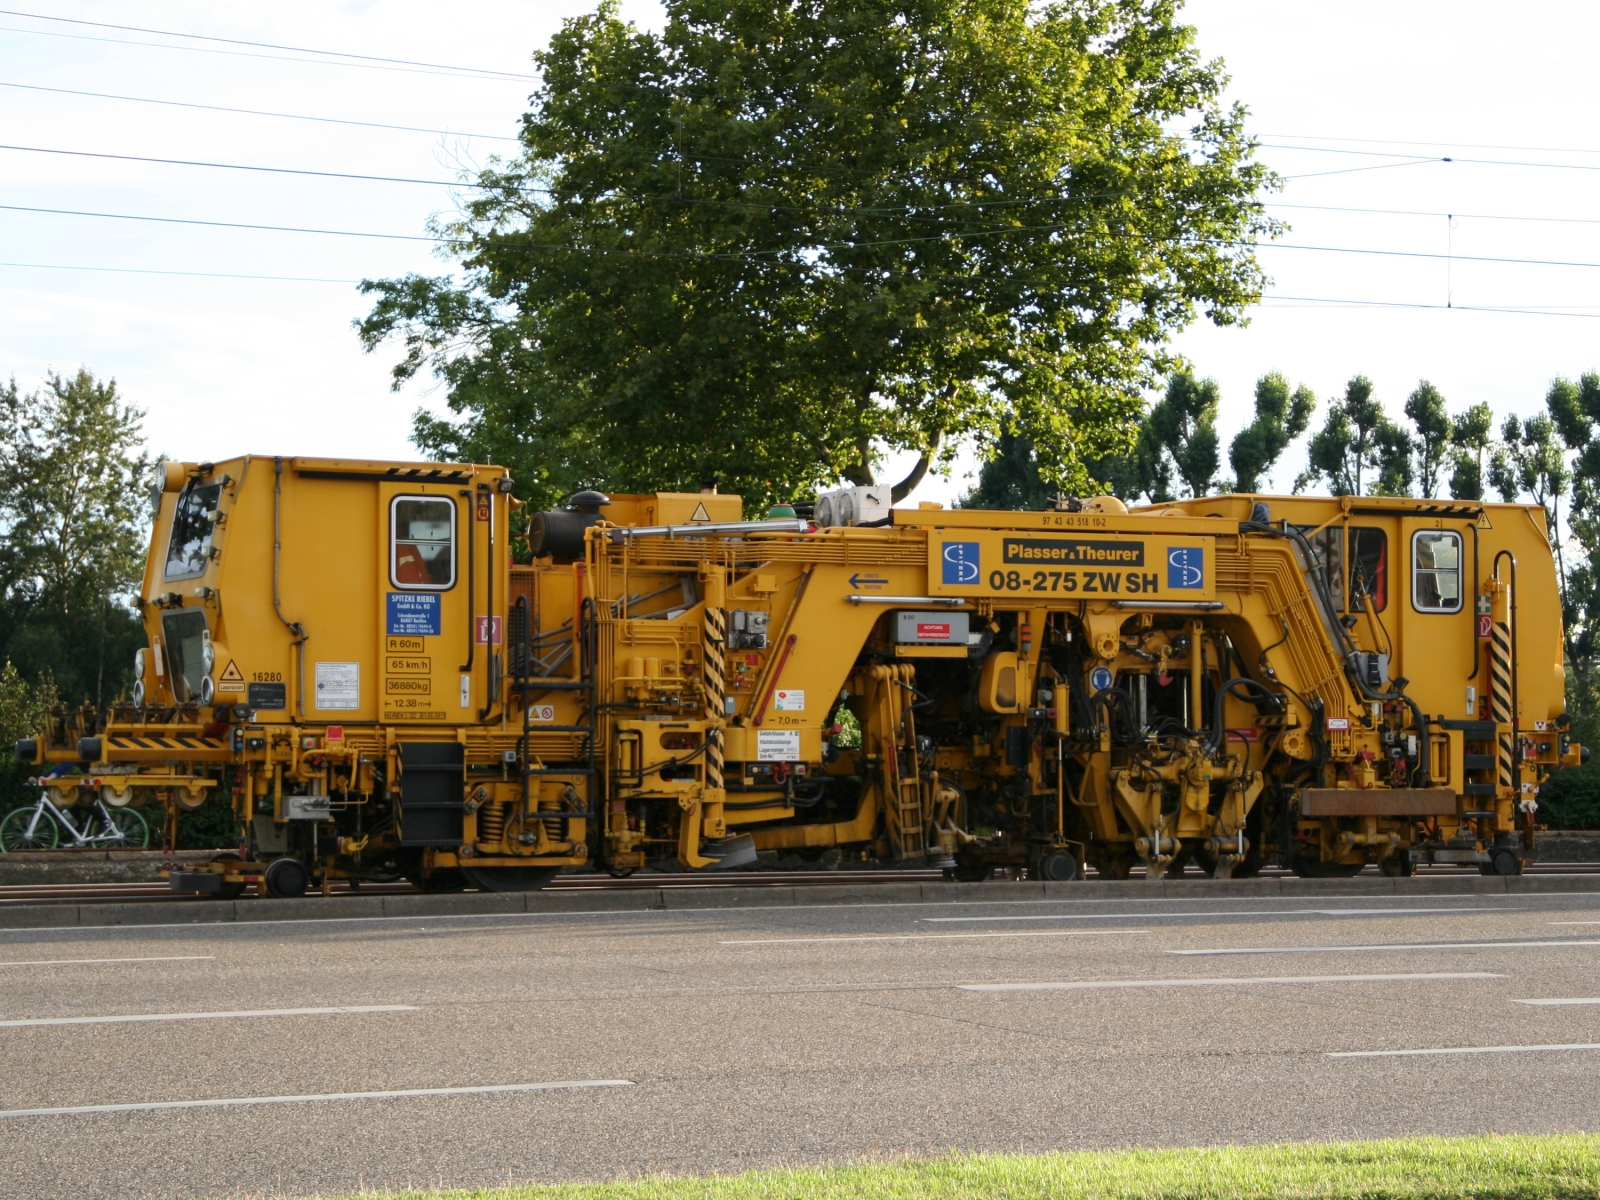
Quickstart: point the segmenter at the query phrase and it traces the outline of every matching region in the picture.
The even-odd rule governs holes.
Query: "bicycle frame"
[[[123,840],[123,836],[113,823],[102,801],[97,797],[92,803],[90,813],[85,816],[84,831],[89,830],[94,814],[98,813],[101,819],[103,832],[86,836],[63,810],[54,805],[46,793],[41,793],[25,835],[30,838],[34,836],[40,818],[47,810],[57,823],[71,838],[74,847],[92,846],[108,842],[119,842]]]

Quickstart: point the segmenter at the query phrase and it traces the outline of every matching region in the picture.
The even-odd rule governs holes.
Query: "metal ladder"
[[[513,674],[513,688],[522,697],[523,727],[517,750],[521,781],[522,807],[531,819],[561,821],[561,837],[565,839],[570,819],[583,819],[588,823],[590,856],[596,858],[600,842],[597,751],[598,721],[594,676],[595,652],[595,628],[592,599],[585,599],[578,615],[579,673],[575,679],[531,675],[533,661],[531,623],[527,596],[519,596],[511,612],[511,642],[516,651]],[[531,719],[531,695],[551,691],[587,692],[587,724],[560,725],[540,723],[538,733],[578,733],[586,735],[581,741],[586,764],[579,767],[533,767],[530,746],[534,728]],[[571,775],[583,775],[585,783],[582,807],[533,812],[528,807],[535,778]]]

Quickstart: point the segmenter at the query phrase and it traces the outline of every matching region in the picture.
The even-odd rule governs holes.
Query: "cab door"
[[[1425,711],[1456,719],[1475,717],[1478,648],[1475,596],[1478,584],[1472,576],[1476,532],[1470,521],[1445,517],[1417,517],[1400,520],[1400,544],[1394,548],[1391,610],[1398,610],[1398,661],[1391,666],[1391,674],[1403,674],[1412,680],[1407,690]]]
[[[476,720],[474,676],[474,614],[475,572],[483,568],[473,545],[474,514],[471,489],[458,483],[384,482],[379,485],[378,524],[386,551],[380,564],[378,687],[380,718],[384,723],[468,723]]]

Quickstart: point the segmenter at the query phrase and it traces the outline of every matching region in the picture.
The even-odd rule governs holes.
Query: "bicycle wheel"
[[[145,849],[149,842],[149,828],[141,814],[132,808],[123,807],[109,810],[106,815],[111,827],[103,836],[105,845],[111,848],[130,849]],[[112,829],[116,836],[112,839]]]
[[[6,815],[0,822],[0,851],[48,850],[57,847],[59,831],[55,822],[47,812],[33,808],[19,808]],[[36,813],[38,818],[35,824],[34,819]],[[33,827],[30,833],[30,823]]]

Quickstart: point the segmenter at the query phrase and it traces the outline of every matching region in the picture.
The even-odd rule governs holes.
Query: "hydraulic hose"
[[[1225,719],[1225,701],[1228,694],[1236,689],[1242,689],[1255,694],[1248,699],[1260,710],[1265,705],[1275,712],[1282,712],[1284,705],[1284,698],[1251,678],[1240,676],[1229,680],[1216,690],[1213,701],[1212,730],[1205,748],[1208,757],[1216,757],[1223,748],[1226,736]]]
[[[1381,702],[1400,700],[1410,708],[1419,743],[1418,764],[1410,774],[1421,773],[1421,787],[1431,786],[1431,769],[1426,719],[1417,702],[1400,690],[1385,692],[1373,688],[1362,678],[1352,662],[1353,656],[1360,653],[1337,615],[1337,609],[1322,572],[1315,569],[1315,553],[1305,535],[1286,520],[1279,525],[1256,521],[1240,521],[1240,531],[1258,533],[1289,539],[1301,554],[1305,574],[1318,601],[1319,613],[1344,666],[1347,679],[1360,697],[1369,701]]]

